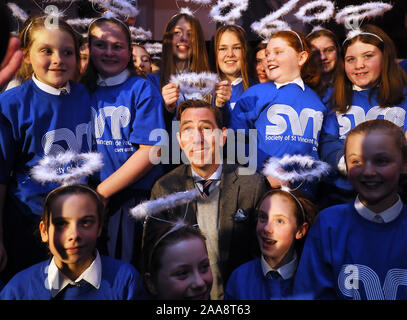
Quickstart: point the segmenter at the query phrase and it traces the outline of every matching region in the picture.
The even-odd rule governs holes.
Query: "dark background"
[[[385,13],[383,17],[378,17],[366,22],[370,22],[375,24],[382,28],[393,40],[395,44],[400,58],[407,58],[407,28],[406,24],[407,6],[407,0],[384,0],[384,2],[393,4],[393,9]],[[257,44],[260,39],[250,30],[250,25],[255,21],[259,20],[271,12],[276,10],[289,0],[249,0],[249,9],[243,13],[242,17],[238,22],[246,31],[253,47]],[[135,22],[134,26],[140,26],[147,30],[151,29],[151,21],[145,21],[147,17],[151,17],[151,11],[159,4],[165,2],[174,2],[177,0],[148,0],[147,7],[144,0],[133,0],[143,10],[142,13]],[[69,8],[66,13],[65,19],[80,17],[94,17],[95,13],[89,0],[80,0],[74,2]],[[301,6],[311,1],[309,0],[300,0],[292,12],[283,17],[291,26],[294,30],[306,33],[311,30],[311,26],[305,25],[297,20],[293,15]],[[27,14],[38,13],[38,9],[33,0],[7,0],[4,2],[13,2],[17,4],[27,12]],[[342,42],[345,37],[345,31],[343,26],[338,25],[333,21],[323,26],[334,31]],[[361,0],[336,0],[335,4],[337,11],[348,5],[356,5],[375,0],[359,1]],[[53,4],[53,0],[35,0],[39,5]],[[15,18],[12,18],[14,26],[14,30],[21,28],[22,22],[17,23]],[[62,9],[69,5],[64,3],[56,3],[56,5]],[[188,6],[188,2],[178,0],[180,6]],[[216,3],[216,0],[212,0],[212,4]],[[162,39],[154,39],[154,41],[159,41]]]

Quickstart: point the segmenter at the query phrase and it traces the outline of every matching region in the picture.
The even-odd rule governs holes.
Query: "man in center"
[[[179,144],[189,162],[179,166],[159,179],[152,188],[151,199],[159,198],[173,193],[197,188],[200,196],[196,201],[172,209],[168,214],[173,214],[181,217],[185,216],[190,223],[197,224],[206,237],[207,248],[214,280],[211,295],[212,300],[223,299],[224,287],[231,273],[235,268],[259,255],[255,232],[255,225],[256,217],[255,208],[257,203],[266,190],[265,178],[257,173],[246,175],[248,171],[236,164],[227,164],[223,157],[223,147],[226,142],[226,129],[222,124],[222,113],[220,109],[202,100],[188,100],[179,104],[177,111],[177,119],[180,123],[180,131],[176,134]]]

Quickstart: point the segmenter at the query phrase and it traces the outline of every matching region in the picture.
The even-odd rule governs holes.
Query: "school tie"
[[[382,217],[378,214],[375,215],[373,220],[377,223],[384,223],[384,221]]]
[[[274,280],[281,280],[282,278],[279,272],[274,270],[270,270],[272,271],[267,272],[267,278]]]
[[[60,95],[67,95],[68,93],[68,91],[64,88],[60,90]]]
[[[206,199],[207,198],[209,197],[209,189],[211,185],[214,180],[210,179],[206,180],[204,180],[197,182],[200,183],[202,186],[202,191],[200,191],[201,196]]]

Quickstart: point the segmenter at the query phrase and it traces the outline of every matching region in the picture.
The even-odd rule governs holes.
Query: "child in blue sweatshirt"
[[[274,33],[267,45],[265,63],[267,76],[270,81],[252,86],[245,91],[238,100],[231,114],[228,127],[234,130],[244,129],[247,135],[250,129],[257,129],[257,170],[261,171],[265,161],[270,157],[281,157],[286,154],[310,155],[318,160],[318,147],[320,132],[326,112],[326,108],[314,90],[319,84],[319,77],[317,73],[314,59],[311,59],[312,52],[303,35],[293,31],[285,30]],[[272,187],[277,187],[281,185],[280,181],[269,181]],[[237,147],[239,151],[244,148],[239,141]],[[304,190],[314,188],[310,186],[304,186]]]
[[[20,34],[21,45],[24,53],[24,60],[19,71],[25,82],[21,85],[0,94],[0,239],[0,268],[2,280],[7,281],[19,271],[43,260],[47,257],[47,253],[33,234],[40,221],[44,196],[57,186],[52,183],[40,184],[30,178],[29,171],[46,155],[55,155],[64,151],[87,152],[92,150],[90,98],[85,87],[73,81],[79,73],[79,46],[76,32],[63,19],[59,19],[58,28],[49,28],[46,16],[28,18]]]
[[[407,171],[407,141],[401,128],[389,121],[381,119],[364,122],[356,127],[347,135],[345,143],[345,158],[349,180],[358,193],[355,202],[330,207],[320,212],[317,220],[308,234],[294,282],[294,294],[297,299],[349,299],[360,300],[407,299],[407,257],[405,250],[407,243],[406,235],[407,221],[407,208],[398,195],[400,175]]]
[[[52,258],[37,264],[20,272],[9,281],[0,293],[0,300],[47,300],[51,299],[72,300],[130,300],[142,297],[142,283],[138,273],[132,265],[112,258],[100,255],[96,248],[96,243],[102,229],[104,206],[100,196],[92,189],[85,185],[71,185],[58,188],[50,192],[45,201],[43,216],[40,225],[41,240],[48,244]]]
[[[292,293],[293,278],[296,271],[303,240],[315,214],[315,209],[312,203],[301,195],[300,191],[286,191],[282,189],[274,189],[267,192],[259,203],[256,231],[257,237],[261,251],[261,257],[243,264],[234,271],[228,281],[225,294],[225,300],[253,300],[288,299]]]
[[[100,171],[97,190],[104,198],[109,199],[107,210],[109,219],[106,227],[108,239],[105,244],[108,255],[137,265],[137,258],[141,249],[141,238],[142,228],[141,224],[137,224],[128,216],[128,209],[149,198],[151,189],[155,181],[165,173],[162,164],[155,165],[151,160],[158,147],[166,144],[165,138],[155,142],[150,136],[154,130],[165,131],[165,126],[162,101],[158,90],[147,80],[136,75],[136,71],[131,58],[131,34],[126,24],[115,18],[102,17],[93,21],[89,27],[89,37],[90,59],[84,80],[91,92],[93,124],[93,130],[96,140],[96,148],[103,156],[104,167]]]
[[[344,142],[347,135],[353,128],[364,121],[381,118],[391,121],[406,131],[407,127],[406,115],[407,109],[407,101],[405,97],[407,90],[407,76],[396,62],[396,52],[394,44],[388,35],[379,28],[372,25],[361,26],[361,33],[354,37],[346,39],[343,45],[343,51],[344,59],[338,61],[338,70],[334,83],[332,95],[327,108],[332,110],[325,119],[322,127],[319,152],[322,160],[328,162],[334,170],[323,189],[321,198],[325,199],[322,207],[350,201],[355,197],[355,192],[352,186],[346,178],[346,174],[344,162]]]

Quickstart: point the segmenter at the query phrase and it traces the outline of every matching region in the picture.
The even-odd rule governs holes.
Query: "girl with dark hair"
[[[257,79],[258,83],[263,83],[268,81],[267,75],[265,69],[265,64],[264,64],[266,56],[266,51],[267,43],[261,42],[256,46],[256,47],[254,51],[255,57],[255,72]]]
[[[349,131],[359,124],[367,120],[382,118],[393,122],[406,131],[407,127],[406,119],[407,103],[405,97],[407,85],[407,76],[396,61],[396,52],[393,42],[385,32],[373,25],[366,25],[361,27],[359,34],[351,38],[347,38],[343,44],[344,59],[338,59],[333,91],[329,105],[333,110],[327,117],[324,123],[321,135],[320,150],[321,158],[330,164],[335,171],[329,179],[327,189],[325,187],[327,204],[341,203],[346,202],[354,197],[353,188],[346,178],[346,169],[344,163],[344,141]]]
[[[95,247],[102,230],[104,211],[103,201],[95,191],[86,185],[70,185],[57,188],[48,194],[45,200],[43,215],[39,227],[42,241],[47,245],[52,257],[18,273],[5,287],[0,294],[2,300],[128,300],[141,299],[143,292],[139,274],[134,267],[127,263],[101,255]]]
[[[293,281],[306,234],[316,214],[316,207],[298,191],[284,191],[280,189],[274,189],[267,192],[262,198],[258,205],[257,212],[258,212],[256,230],[257,237],[261,251],[261,257],[244,264],[236,269],[231,276],[226,287],[225,300],[255,300],[288,299],[292,293]]]
[[[181,13],[173,16],[167,24],[164,31],[161,61],[160,75],[149,75],[148,77],[160,90],[167,110],[169,113],[167,122],[173,120],[176,106],[178,102],[185,100],[180,94],[178,86],[170,81],[171,76],[177,74],[184,72],[194,72],[196,73],[209,72],[210,70],[204,36],[201,25],[198,19],[187,13]],[[215,102],[216,106],[221,107],[230,99],[231,91],[231,87],[228,81],[222,81],[217,84],[215,95]],[[171,128],[170,123],[166,124]]]
[[[321,87],[320,95],[324,96],[328,89],[332,87],[334,80],[334,76],[338,60],[342,58],[340,56],[341,52],[337,37],[334,33],[327,29],[321,29],[312,32],[308,34],[306,38],[309,42],[313,48],[319,52],[322,71],[321,76]]]
[[[192,300],[208,300],[212,285],[213,279],[209,260],[205,242],[205,238],[199,230],[182,220],[176,221],[158,221],[153,218],[149,218],[145,224],[143,243],[143,261],[142,268],[143,278],[146,290],[156,299],[163,300],[174,300],[185,299]]]

